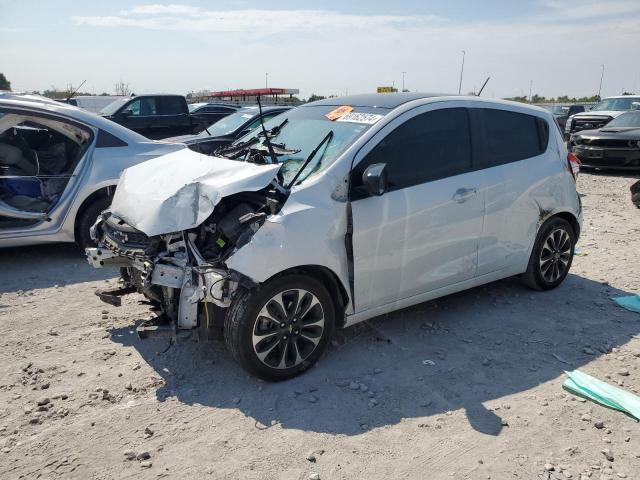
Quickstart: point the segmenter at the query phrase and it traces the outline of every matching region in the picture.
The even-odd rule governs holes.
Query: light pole
[[[532,102],[532,86],[533,82],[531,79],[530,83],[530,87],[529,100],[531,104]]]
[[[265,88],[268,88],[268,72],[265,72]]]
[[[461,94],[461,88],[463,76],[464,69],[464,65],[466,52],[465,50],[461,50],[462,54],[462,63],[460,75],[459,90],[458,94]]]
[[[601,97],[601,91],[603,80],[605,66],[603,63],[601,66],[601,76],[599,88],[598,95],[599,100]]]
[[[406,91],[405,90],[405,76],[407,72],[403,71],[402,74],[402,92]]]

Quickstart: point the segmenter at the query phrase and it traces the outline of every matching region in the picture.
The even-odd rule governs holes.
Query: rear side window
[[[107,132],[101,129],[98,132],[96,143],[96,148],[124,147],[128,146],[128,144],[122,140]]]
[[[186,113],[187,109],[186,105],[184,101],[181,97],[172,97],[169,96],[165,97],[159,97],[161,108],[161,113],[165,115],[172,115]]]
[[[484,168],[513,162],[537,156],[546,151],[549,137],[549,127],[547,122],[540,118],[532,115],[502,110],[485,108],[478,109],[481,113],[480,122],[484,126],[485,138],[485,152],[479,160],[480,166]]]
[[[411,118],[387,135],[353,170],[352,187],[362,186],[362,174],[369,165],[380,163],[386,163],[389,190],[399,189],[463,173],[471,170],[471,141],[468,114],[466,108],[449,108],[424,113]]]

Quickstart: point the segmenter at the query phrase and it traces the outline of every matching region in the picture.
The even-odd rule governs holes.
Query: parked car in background
[[[584,130],[572,135],[570,141],[570,148],[579,159],[584,167],[591,167],[617,169],[640,169],[640,110],[624,112],[612,120],[603,128],[591,130]]]
[[[626,95],[624,96],[616,96],[606,98],[586,112],[576,114],[572,116],[567,120],[565,128],[565,140],[569,141],[571,134],[585,130],[591,130],[601,128],[618,116],[627,111],[640,109],[640,96],[634,96]]]
[[[238,111],[242,107],[238,105],[227,104],[219,102],[211,102],[205,103],[193,103],[188,105],[188,108],[191,115],[196,116],[203,122],[205,126],[211,125],[221,119]]]
[[[177,135],[192,134],[199,131],[205,126],[209,124],[207,120],[190,113],[184,96],[168,94],[154,94],[152,95],[137,95],[120,99],[103,108],[100,114],[106,118],[124,126],[149,138],[156,139],[161,139]]]
[[[117,181],[123,169],[161,155],[185,149],[182,145],[154,142],[132,131],[85,110],[38,96],[6,93],[0,95],[0,248],[52,242],[76,242],[82,246],[91,245],[89,230],[100,212],[109,206]]]
[[[219,148],[230,144],[241,136],[245,135],[260,126],[260,119],[259,108],[255,106],[241,108],[234,113],[210,125],[198,134],[167,138],[165,141],[182,143],[188,146],[192,150],[209,155]],[[262,110],[264,122],[290,109],[292,107],[284,106],[264,106]]]
[[[553,115],[556,120],[562,131],[565,131],[566,123],[569,117],[578,113],[586,112],[586,108],[584,105],[574,104],[569,105],[548,105],[543,107],[548,109]]]
[[[630,188],[631,196],[631,200],[634,205],[638,208],[640,209],[640,181],[638,181],[633,184],[632,184]]]
[[[315,364],[329,342],[334,328],[347,326],[412,305],[514,275],[521,275],[527,285],[540,291],[558,287],[569,272],[582,217],[571,161],[551,113],[543,109],[510,102],[474,97],[397,93],[348,96],[304,104],[266,122],[266,133],[256,128],[214,159],[185,150],[129,168],[123,173],[110,211],[104,212],[94,231],[100,246],[86,250],[89,262],[97,267],[108,265],[123,267],[126,290],[137,289],[158,304],[169,331],[223,326],[225,342],[234,359],[255,376],[276,381],[297,375]]]
[[[117,100],[129,97],[103,95],[95,96],[82,95],[80,96],[73,97],[69,99],[58,100],[60,102],[79,107],[94,113],[99,113],[104,108]]]

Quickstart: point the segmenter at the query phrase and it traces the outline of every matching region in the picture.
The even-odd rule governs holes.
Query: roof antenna
[[[76,90],[71,93],[65,100],[65,102],[68,102],[79,90],[86,82],[86,80],[84,80],[76,89]]]
[[[482,86],[478,93],[477,92],[476,96],[480,96],[482,92],[487,84],[491,77],[489,75],[485,81]]]
[[[257,97],[257,101],[259,109],[260,120],[262,131],[265,136],[265,140],[268,150],[270,156],[273,164],[277,164],[277,158],[275,154],[268,134],[265,128],[264,123],[261,103],[260,96],[258,93]]]

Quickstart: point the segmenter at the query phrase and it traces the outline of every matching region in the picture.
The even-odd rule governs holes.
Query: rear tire
[[[111,202],[111,197],[100,197],[92,202],[90,205],[83,210],[80,217],[77,221],[76,234],[76,243],[83,249],[96,246],[96,242],[91,239],[90,233],[90,229],[96,221],[99,214],[110,206]]]
[[[325,350],[333,332],[335,321],[335,308],[329,292],[322,283],[312,277],[296,274],[276,278],[267,282],[258,289],[238,292],[227,312],[224,328],[225,343],[233,358],[245,369],[253,375],[264,380],[277,381],[288,379],[300,374],[314,365]]]
[[[531,254],[526,272],[522,277],[523,282],[529,287],[536,290],[548,290],[557,287],[566,278],[572,263],[576,239],[576,234],[568,221],[559,217],[553,217],[543,224],[539,231]]]

